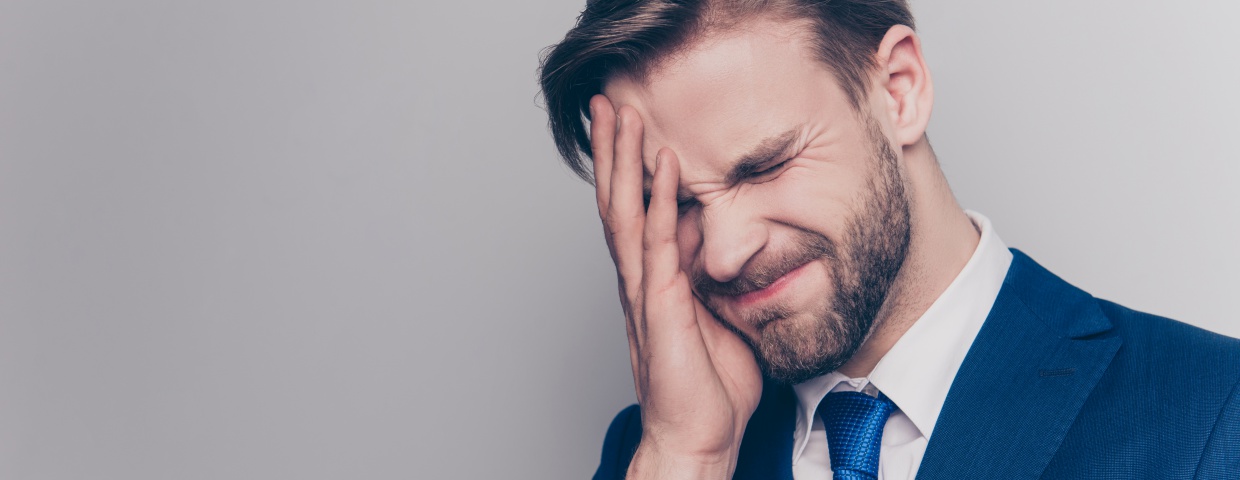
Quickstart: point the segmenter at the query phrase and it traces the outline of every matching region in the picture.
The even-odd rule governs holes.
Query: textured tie
[[[830,460],[835,480],[873,480],[877,478],[878,465],[883,428],[888,417],[894,409],[894,404],[884,395],[880,393],[878,398],[859,392],[835,392],[827,395],[818,410],[824,424],[827,435]]]

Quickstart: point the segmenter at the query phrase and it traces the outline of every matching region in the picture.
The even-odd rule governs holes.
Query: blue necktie
[[[819,407],[818,412],[824,424],[827,435],[830,460],[835,480],[875,480],[877,476],[880,450],[883,429],[888,417],[894,409],[894,404],[884,395],[880,393],[878,398],[859,392],[834,392],[827,395]]]

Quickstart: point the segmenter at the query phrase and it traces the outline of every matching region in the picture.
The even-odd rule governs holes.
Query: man
[[[605,236],[617,269],[639,405],[620,412],[607,434],[597,478],[789,479],[924,478],[1240,478],[1240,344],[1231,339],[1096,299],[1059,279],[1017,250],[1008,251],[984,215],[960,209],[925,135],[933,102],[933,86],[907,6],[902,0],[765,1],[599,0],[590,2],[576,25],[543,61],[542,84],[557,145],[570,166],[587,180],[592,177],[581,152],[589,154]]]

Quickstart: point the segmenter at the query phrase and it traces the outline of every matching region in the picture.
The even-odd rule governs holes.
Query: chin
[[[856,332],[851,324],[832,312],[824,315],[803,314],[775,320],[763,325],[755,341],[751,342],[756,357],[766,376],[781,383],[794,384],[834,371],[849,360],[859,347],[858,336],[864,337],[864,332]]]

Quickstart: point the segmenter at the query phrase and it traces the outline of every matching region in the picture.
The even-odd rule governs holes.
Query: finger
[[[607,204],[610,197],[610,180],[614,151],[614,141],[616,133],[616,119],[615,112],[610,102],[605,96],[598,94],[590,99],[589,106],[591,113],[591,145],[597,202],[600,217],[605,217],[608,208]]]
[[[643,199],[642,130],[641,118],[631,106],[622,106],[619,110],[619,128],[614,147],[613,167],[611,172],[609,201],[605,221],[611,233],[617,268],[629,287],[630,299],[634,298],[634,288],[641,285],[642,232],[645,220],[645,207]]]
[[[643,240],[643,273],[646,285],[656,291],[668,288],[676,279],[680,271],[679,252],[676,234],[678,219],[677,193],[679,178],[678,159],[670,148],[662,148],[656,156],[656,169],[652,185],[650,205],[646,213]]]
[[[625,309],[626,330],[630,355],[631,366],[635,381],[635,391],[639,400],[643,398],[642,393],[641,383],[637,381],[643,374],[639,363],[640,353],[640,346],[638,342],[638,337],[635,328],[634,315],[626,305]],[[619,286],[622,304],[626,301],[625,298],[626,293],[622,282]]]
[[[598,147],[602,161],[595,161],[597,191],[602,200],[600,206],[613,259],[616,263],[622,304],[626,305],[626,327],[630,344],[630,357],[636,379],[642,375],[639,361],[641,349],[642,328],[638,325],[643,315],[640,294],[641,279],[640,240],[644,209],[642,200],[641,139],[642,132],[640,118],[632,107],[623,108],[622,117],[613,110],[609,100],[604,97],[592,99],[600,119],[600,129],[595,137],[600,140]]]
[[[673,359],[674,363],[686,368],[706,368],[707,355],[697,323],[694,301],[687,276],[680,269],[676,231],[678,218],[676,195],[679,181],[678,161],[671,149],[663,148],[658,152],[649,208],[646,214],[643,239],[643,264],[644,324],[639,324],[645,331],[643,351],[660,352],[651,354]]]

